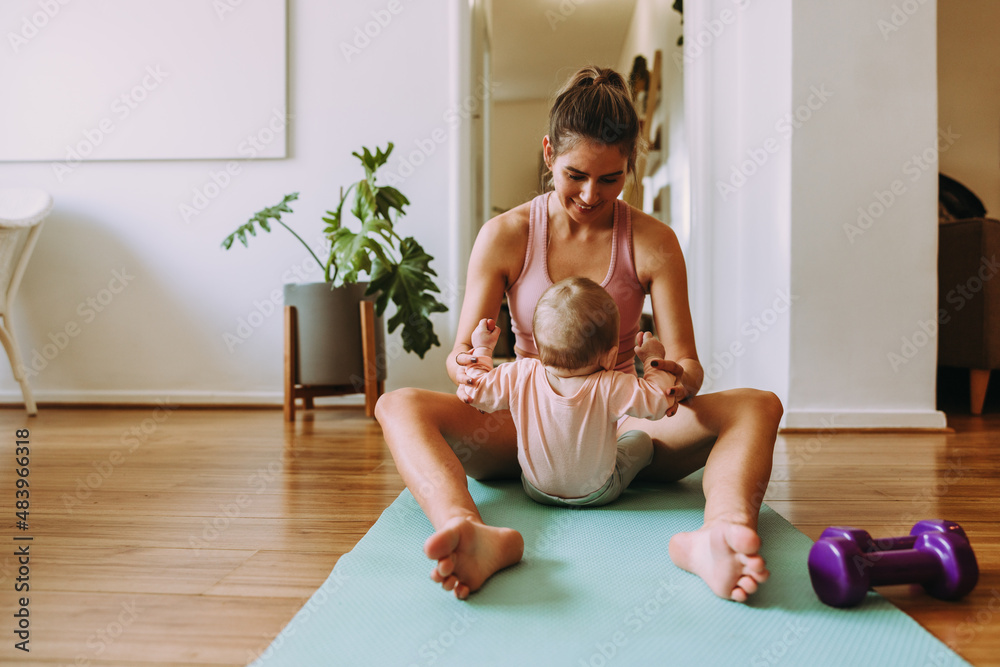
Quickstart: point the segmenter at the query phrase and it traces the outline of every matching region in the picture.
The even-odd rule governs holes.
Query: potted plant
[[[285,195],[281,202],[258,212],[223,240],[222,247],[229,250],[237,239],[246,247],[250,236],[256,236],[258,227],[270,233],[272,220],[295,236],[324,270],[324,283],[284,286],[285,304],[297,306],[299,363],[298,383],[304,385],[332,385],[349,384],[362,377],[358,303],[362,299],[374,299],[376,316],[381,317],[391,301],[397,309],[387,323],[390,334],[402,325],[401,337],[404,349],[421,357],[433,346],[440,344],[430,319],[430,314],[448,309],[434,297],[440,292],[433,279],[437,274],[429,265],[433,259],[414,238],[401,236],[394,230],[410,201],[396,189],[376,183],[376,172],[386,162],[394,146],[390,142],[385,151],[377,148],[374,154],[364,146],[362,154],[352,153],[363,164],[365,177],[341,191],[338,206],[321,219],[325,222],[324,234],[329,243],[324,249],[325,260],[298,234],[282,220],[282,214],[293,212],[288,204],[298,198],[298,192]],[[380,363],[379,378],[385,377]]]

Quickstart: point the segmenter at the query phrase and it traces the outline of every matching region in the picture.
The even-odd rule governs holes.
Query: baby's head
[[[596,364],[610,370],[614,365],[614,356],[608,353],[617,348],[619,341],[619,312],[614,300],[601,286],[587,278],[576,277],[563,280],[548,288],[537,303],[533,319],[533,332],[540,359],[544,365],[570,370],[580,369]]]

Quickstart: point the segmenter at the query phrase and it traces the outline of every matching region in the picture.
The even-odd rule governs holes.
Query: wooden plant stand
[[[365,393],[365,415],[373,418],[376,401],[384,392],[384,380],[378,380],[376,350],[374,305],[371,301],[363,300],[360,304],[362,348],[364,372],[364,377],[345,385],[305,385],[297,384],[296,372],[298,355],[297,343],[298,339],[296,310],[295,306],[284,306],[284,421],[295,421],[296,400],[301,398],[303,402],[303,409],[309,410],[314,408],[313,398],[317,397],[347,395]]]

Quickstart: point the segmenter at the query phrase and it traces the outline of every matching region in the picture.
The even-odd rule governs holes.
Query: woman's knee
[[[733,414],[739,415],[742,420],[748,419],[758,422],[762,421],[772,426],[776,431],[783,414],[783,408],[780,398],[772,392],[763,390],[751,389],[734,390],[735,405],[738,409]]]
[[[384,424],[386,420],[420,405],[422,390],[410,387],[406,387],[388,392],[380,396],[375,405],[375,418],[380,424]]]
[[[760,414],[776,424],[780,421],[783,415],[783,406],[779,397],[772,392],[760,390],[749,390],[753,395],[752,400],[756,409]]]

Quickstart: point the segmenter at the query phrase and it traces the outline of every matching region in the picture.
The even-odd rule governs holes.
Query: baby
[[[619,340],[619,312],[608,292],[587,278],[570,278],[550,286],[538,301],[533,317],[533,331],[540,358],[525,358],[493,368],[492,353],[500,334],[493,320],[482,319],[471,337],[477,363],[466,370],[473,383],[457,388],[459,398],[487,413],[510,408],[517,432],[518,452],[524,490],[534,500],[543,504],[570,506],[598,506],[614,501],[653,457],[651,436],[636,429],[616,438],[617,428],[623,415],[659,420],[675,405],[675,399],[667,394],[675,382],[674,376],[658,367],[666,350],[648,331],[637,334],[635,351],[644,367],[644,378],[614,370]]]

